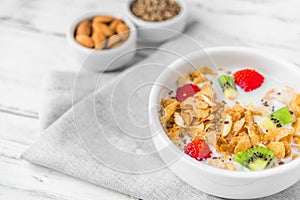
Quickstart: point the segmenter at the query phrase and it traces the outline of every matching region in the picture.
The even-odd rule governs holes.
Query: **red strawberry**
[[[234,75],[235,83],[242,88],[245,92],[249,92],[254,90],[258,88],[262,85],[264,81],[264,77],[261,74],[254,70],[250,69],[246,69],[235,72]]]
[[[184,153],[190,156],[191,157],[197,159],[195,160],[201,161],[203,160],[211,157],[212,152],[209,147],[207,143],[204,140],[200,139],[195,139],[187,145],[184,149]]]
[[[196,85],[191,84],[187,84],[177,89],[176,94],[176,99],[180,102],[181,102],[197,93],[200,90],[198,86]]]

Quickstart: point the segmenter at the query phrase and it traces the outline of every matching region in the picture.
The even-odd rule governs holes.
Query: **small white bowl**
[[[168,20],[163,21],[159,22],[151,22],[143,20],[137,17],[132,13],[131,9],[131,5],[133,1],[134,0],[127,0],[126,12],[127,16],[137,27],[138,33],[138,37],[142,40],[140,41],[148,42],[159,43],[167,40],[181,33],[184,29],[186,25],[187,13],[187,6],[185,0],[176,0],[176,2],[180,5],[181,9],[178,15]]]
[[[75,58],[78,62],[82,63],[82,67],[89,70],[96,71],[104,71],[117,69],[126,64],[133,59],[135,55],[137,35],[135,26],[131,21],[125,18],[120,15],[111,13],[95,12],[91,13],[87,13],[79,17],[75,20],[73,22],[70,26],[66,34],[68,42],[69,42],[75,54]],[[100,50],[96,50],[85,47],[79,44],[75,39],[74,34],[77,26],[82,20],[89,19],[93,17],[99,15],[105,15],[114,17],[122,19],[130,29],[130,34],[128,39],[123,44],[116,48],[110,49]]]
[[[262,72],[268,76],[275,77],[282,82],[292,87],[297,91],[300,91],[299,79],[300,75],[300,69],[293,64],[257,49],[238,47],[220,47],[218,48],[209,48],[202,51],[196,52],[174,62],[161,73],[151,91],[149,102],[149,112],[150,126],[154,143],[163,160],[167,163],[169,168],[180,178],[190,185],[206,193],[217,196],[234,199],[242,199],[259,198],[277,193],[289,187],[299,181],[300,177],[299,168],[300,170],[300,158],[296,159],[284,165],[261,171],[232,171],[219,169],[200,162],[186,155],[174,145],[163,130],[159,119],[160,99],[167,97],[170,90],[176,91],[176,80],[179,74],[184,74],[195,70],[195,67],[207,66],[228,67],[243,67],[247,66],[256,67]]]

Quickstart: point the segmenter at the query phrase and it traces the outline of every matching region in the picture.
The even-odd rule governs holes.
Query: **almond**
[[[113,21],[115,19],[113,17],[107,16],[97,16],[93,18],[93,22],[100,23],[109,23]]]
[[[85,35],[76,35],[76,41],[80,44],[84,46],[89,48],[93,48],[94,44],[93,41],[89,36]]]
[[[124,23],[122,19],[115,18],[110,16],[96,16],[91,19],[87,19],[80,22],[76,28],[75,37],[76,41],[80,44],[86,47],[100,50],[103,49],[115,48],[121,45],[128,39],[130,32],[129,27]]]
[[[120,36],[123,40],[127,40],[127,39],[129,36],[130,31],[129,33],[129,27],[123,23],[121,23],[117,25],[116,30],[116,31]]]
[[[110,36],[114,35],[114,33],[107,25],[103,23],[99,23],[93,22],[92,26],[95,32],[102,32],[106,37],[110,37]]]
[[[119,34],[123,32],[129,31],[129,27],[123,23],[119,23],[121,24],[118,24],[116,28],[116,32]]]
[[[80,23],[79,24],[77,27],[76,31],[76,35],[88,35],[88,37],[91,33],[91,26],[88,20],[85,20]]]
[[[110,24],[109,27],[112,31],[116,32],[116,29],[119,23],[123,23],[121,19],[117,19],[113,20]]]
[[[94,20],[92,23],[92,31],[95,32],[102,32],[101,27],[99,25],[100,23],[95,22]]]
[[[129,35],[129,33],[131,32],[127,31],[119,34],[122,39],[123,41],[124,39],[124,41],[128,39]]]
[[[92,35],[92,39],[94,43],[95,49],[96,49],[100,50],[104,48],[105,44],[106,37],[100,32],[94,32]]]
[[[121,37],[119,35],[114,35],[110,37],[109,38],[107,42],[107,48],[110,48],[115,45],[119,42],[122,41]]]

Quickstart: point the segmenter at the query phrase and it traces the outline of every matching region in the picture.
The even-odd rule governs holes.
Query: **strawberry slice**
[[[234,73],[234,75],[235,83],[242,88],[245,92],[249,92],[254,90],[258,88],[262,85],[264,81],[264,77],[259,73],[256,71],[252,69],[244,69]]]
[[[176,99],[180,102],[181,102],[197,93],[199,91],[200,91],[199,87],[196,85],[191,84],[187,84],[177,89],[176,94]]]
[[[199,161],[201,161],[211,157],[212,152],[209,147],[209,146],[204,140],[200,139],[195,139],[187,145],[184,149],[184,153],[188,155],[193,158],[194,158]]]

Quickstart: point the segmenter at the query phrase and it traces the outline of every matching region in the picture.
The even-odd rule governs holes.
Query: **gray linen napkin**
[[[21,156],[32,163],[47,167],[58,171],[138,198],[149,199],[217,199],[191,187],[174,175],[162,162],[157,154],[153,152],[154,148],[151,141],[148,125],[147,106],[150,88],[157,77],[165,67],[169,63],[181,56],[200,49],[199,45],[184,36],[162,46],[156,53],[120,74],[112,80],[110,79],[116,74],[92,75],[85,72],[77,74],[66,72],[54,72],[48,76],[45,91],[45,100],[41,115],[41,128],[46,128],[41,134],[40,138]],[[283,192],[266,199],[300,199],[299,191],[300,187],[299,183]],[[196,33],[191,31],[192,35]]]
[[[50,71],[46,76],[44,82],[44,88],[42,96],[42,103],[39,114],[39,119],[40,131],[44,130],[60,117],[63,114],[71,108],[72,104],[76,104],[77,102],[81,100],[93,91],[89,84],[96,81],[99,77],[99,74],[93,73],[86,73],[78,77],[75,72],[67,71]],[[113,73],[107,73],[103,74],[102,78],[104,82],[109,82],[119,73],[115,72]],[[75,98],[73,98],[73,94],[74,82],[75,80],[79,83],[77,88],[78,92],[78,96]]]

